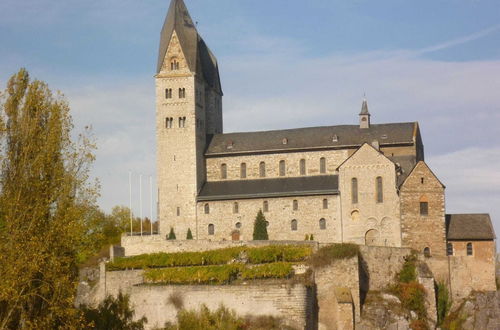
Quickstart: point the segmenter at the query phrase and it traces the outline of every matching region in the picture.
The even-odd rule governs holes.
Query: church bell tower
[[[204,152],[211,135],[222,132],[222,92],[216,59],[198,33],[183,0],[172,0],[161,33],[157,68],[155,77],[156,87],[156,123],[157,157],[158,209],[160,225],[160,234],[165,237],[172,227],[178,239],[185,239],[190,228],[196,240],[197,236],[196,198],[206,179]]]

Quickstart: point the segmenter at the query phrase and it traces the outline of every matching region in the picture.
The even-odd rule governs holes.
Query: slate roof
[[[374,124],[363,130],[357,125],[349,125],[314,127],[256,132],[230,133],[214,135],[206,151],[206,156],[212,156],[243,153],[273,152],[281,151],[288,152],[295,149],[326,149],[335,148],[358,147],[365,143],[372,143],[375,139],[379,141],[380,146],[404,144],[414,144],[418,122],[406,123]],[[286,144],[283,143],[286,138]]]
[[[489,214],[446,214],[447,236],[447,240],[492,240],[496,238]]]
[[[236,180],[226,181],[206,182],[202,188],[197,198],[200,201],[226,200],[277,197],[338,194],[338,175],[326,175],[324,176],[310,176],[286,178],[251,180]]]
[[[161,32],[158,59],[156,73],[160,72],[171,37],[174,31],[176,32],[190,70],[203,75],[208,84],[222,94],[217,61],[215,57],[198,33],[195,25],[192,20],[185,4],[183,0],[172,0]]]

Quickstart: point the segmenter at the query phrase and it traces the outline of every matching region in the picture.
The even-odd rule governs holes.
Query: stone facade
[[[437,178],[422,160],[415,167],[402,185],[400,190],[402,242],[404,246],[410,247],[424,254],[424,249],[428,248],[429,256],[446,256],[446,250],[445,207],[445,201],[444,186]]]
[[[363,244],[381,246],[401,246],[399,198],[397,191],[395,164],[377,150],[368,144],[364,145],[339,167],[339,188],[341,195],[342,241]],[[377,180],[380,180],[380,194],[377,193]]]

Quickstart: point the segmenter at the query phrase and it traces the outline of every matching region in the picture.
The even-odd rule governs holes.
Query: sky
[[[418,121],[423,135],[427,163],[446,186],[447,213],[490,213],[496,229],[500,233],[500,0],[306,0],[184,0],[194,21],[198,22],[198,30],[218,59],[224,96],[224,132],[232,132],[357,123],[362,100],[366,94],[373,123]],[[70,103],[77,133],[91,124],[98,146],[92,174],[101,184],[100,206],[107,212],[116,205],[129,205],[129,172],[132,172],[133,211],[139,216],[139,174],[143,175],[143,215],[150,216],[149,176],[155,181],[155,99],[154,80],[160,32],[170,0],[0,0],[0,88],[4,88],[9,77],[21,67],[27,68],[32,77],[47,81],[52,89],[62,91]]]

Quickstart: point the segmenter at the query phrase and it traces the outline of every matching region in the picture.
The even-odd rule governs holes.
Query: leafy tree
[[[77,253],[82,244],[84,229],[83,219],[88,218],[97,198],[97,185],[89,183],[88,171],[94,158],[93,152],[94,146],[87,132],[79,136],[77,142],[72,141],[72,121],[67,103],[61,94],[53,95],[46,83],[36,80],[31,80],[27,71],[23,69],[11,77],[0,101],[0,211],[0,312],[0,329],[61,329],[81,328],[80,312],[73,305],[78,277],[77,270]]]
[[[168,238],[166,239],[171,240],[176,240],[176,236],[173,228],[172,226],[168,235]]]
[[[254,223],[253,240],[268,240],[267,225],[265,217],[262,212],[262,210],[259,210]]]
[[[190,228],[189,227],[187,234],[187,240],[192,240],[193,238],[193,236]]]
[[[90,329],[101,330],[143,330],[148,318],[144,317],[136,321],[132,321],[135,313],[132,307],[131,309],[129,296],[119,292],[118,296],[115,298],[111,296],[106,297],[104,301],[102,301],[96,309],[85,306],[81,307],[84,317],[88,323]]]

